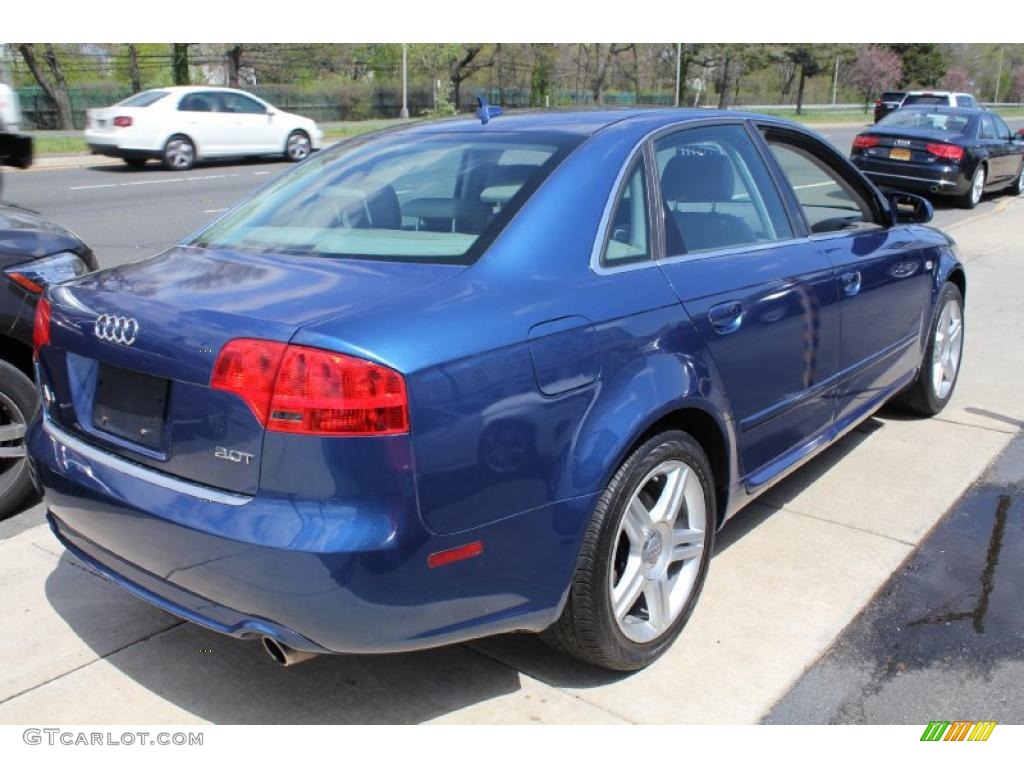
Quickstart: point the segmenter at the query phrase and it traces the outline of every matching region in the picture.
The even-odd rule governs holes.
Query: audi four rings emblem
[[[115,343],[130,346],[136,341],[139,329],[139,323],[135,318],[131,318],[102,314],[95,320],[94,333],[97,338]]]

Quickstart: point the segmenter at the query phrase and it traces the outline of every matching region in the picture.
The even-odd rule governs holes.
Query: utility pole
[[[407,68],[407,44],[402,44],[402,102],[400,116],[403,120],[409,118],[407,85],[408,87]]]
[[[834,106],[837,102],[837,86],[838,82],[839,62],[839,57],[837,54],[835,61],[834,77],[833,81],[832,98],[832,105]]]
[[[675,91],[674,106],[679,107],[680,105],[681,68],[681,43],[677,43],[677,59],[676,66]]]
[[[999,93],[1003,66],[1004,48],[1000,47],[999,63],[997,76],[995,84],[995,91],[993,101],[998,103],[999,99]]]

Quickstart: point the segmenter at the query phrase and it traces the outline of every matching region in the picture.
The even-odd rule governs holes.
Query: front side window
[[[469,263],[481,253],[533,191],[580,139],[563,134],[451,134],[380,136],[317,154],[198,235],[192,245],[334,258]]]
[[[867,199],[860,193],[822,157],[804,146],[782,142],[768,135],[769,146],[792,188],[812,234],[820,234],[854,229],[873,228],[877,226],[871,205]]]
[[[665,220],[666,255],[672,255],[738,247],[790,238],[793,234],[782,203],[768,170],[743,125],[720,125],[683,130],[660,138],[654,146],[661,184],[662,210]]]
[[[264,106],[254,99],[242,94],[230,92],[222,92],[219,94],[221,103],[221,111],[229,113],[260,114],[265,114],[266,110]]]
[[[639,161],[629,175],[621,190],[613,212],[608,240],[605,247],[603,262],[607,267],[643,261],[650,259],[649,232],[647,206],[646,175],[643,162]]]

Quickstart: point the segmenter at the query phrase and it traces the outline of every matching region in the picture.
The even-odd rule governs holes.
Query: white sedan
[[[290,161],[299,161],[321,147],[323,133],[313,120],[283,111],[252,95],[236,89],[198,86],[175,86],[142,91],[109,108],[88,110],[85,137],[92,153],[123,158],[131,167],[140,167],[149,159],[159,159],[168,170],[190,169],[196,160],[263,155],[279,155]]]

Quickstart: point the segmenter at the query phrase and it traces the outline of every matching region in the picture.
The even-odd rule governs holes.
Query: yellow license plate
[[[896,148],[890,150],[889,157],[891,159],[903,161],[909,161],[911,158],[911,151],[908,149],[900,149]]]

